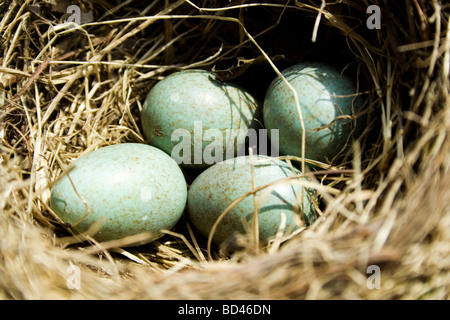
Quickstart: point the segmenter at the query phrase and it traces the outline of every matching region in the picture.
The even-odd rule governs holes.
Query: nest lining
[[[450,189],[448,185],[450,104],[448,96],[450,55],[449,6],[438,1],[407,1],[386,5],[380,1],[372,2],[381,8],[383,25],[380,30],[369,30],[365,25],[369,2],[348,0],[337,3],[302,1],[253,3],[245,1],[224,6],[217,2],[158,1],[149,5],[142,1],[129,1],[116,5],[100,1],[80,1],[76,4],[84,11],[92,10],[97,20],[72,29],[62,26],[65,10],[60,1],[29,1],[5,1],[0,8],[3,56],[1,70],[1,146],[0,227],[4,235],[0,241],[0,290],[2,298],[113,298],[268,299],[317,298],[448,299]],[[276,241],[261,251],[248,244],[246,237],[235,239],[238,252],[230,256],[215,248],[213,261],[208,259],[205,242],[185,218],[164,237],[146,247],[127,247],[135,238],[99,244],[88,234],[81,238],[59,222],[48,206],[49,189],[65,167],[79,157],[102,146],[126,142],[143,142],[139,117],[142,101],[148,91],[158,80],[177,70],[192,68],[215,70],[225,79],[247,84],[254,94],[261,98],[268,84],[285,66],[309,58],[328,60],[331,49],[334,63],[356,75],[360,83],[360,91],[366,98],[367,129],[346,158],[336,166],[323,166],[321,174],[315,175],[318,188],[324,185],[334,192],[321,192],[320,220],[287,241]],[[371,265],[381,266],[381,290],[368,290],[366,269]],[[79,288],[70,287],[71,270],[80,270]],[[187,171],[187,182],[195,176]]]

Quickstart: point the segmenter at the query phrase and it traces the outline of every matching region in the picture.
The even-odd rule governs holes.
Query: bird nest
[[[443,1],[336,1],[165,1],[24,0],[0,2],[1,61],[0,72],[0,231],[0,297],[4,299],[341,299],[449,299],[448,276],[450,265],[450,175],[450,79],[450,5]],[[310,59],[328,62],[358,78],[358,92],[364,99],[365,130],[339,163],[319,163],[309,174],[318,192],[317,221],[289,238],[279,238],[260,248],[243,236],[237,239],[232,251],[213,246],[208,253],[207,242],[184,217],[159,240],[138,247],[141,235],[100,243],[89,233],[80,235],[59,220],[49,207],[49,192],[64,168],[84,154],[104,146],[127,142],[145,143],[142,133],[140,113],[145,96],[155,83],[174,71],[196,68],[215,71],[223,80],[239,82],[261,100],[271,81],[287,66]],[[185,169],[188,185],[195,176]],[[290,157],[291,163],[304,160]]]

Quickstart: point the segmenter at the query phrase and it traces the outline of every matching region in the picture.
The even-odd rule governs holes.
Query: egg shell
[[[238,150],[244,147],[243,141],[248,129],[257,127],[256,114],[258,107],[258,103],[252,95],[237,85],[220,81],[215,73],[203,70],[183,70],[172,74],[157,83],[149,92],[144,103],[141,115],[143,131],[148,143],[157,147],[173,157],[182,166],[188,168],[204,168],[228,158],[236,156]],[[204,150],[213,143],[217,143],[222,151],[223,156],[217,155],[209,149]],[[190,154],[185,154],[184,150],[180,151],[180,142],[188,145]],[[222,137],[208,136],[211,128]],[[236,136],[227,135],[227,130]]]
[[[349,144],[351,134],[354,129],[360,130],[360,122],[354,120],[344,116],[355,115],[358,111],[362,102],[361,97],[354,97],[357,92],[355,84],[349,77],[344,76],[336,69],[329,65],[317,62],[306,62],[294,65],[283,71],[283,75],[296,91],[301,109],[306,135],[306,158],[324,162],[330,161],[344,150]],[[281,154],[302,157],[302,128],[295,101],[294,94],[283,80],[277,77],[268,88],[264,101],[263,112],[264,123],[268,130],[270,137],[271,129],[279,129],[279,150]]]
[[[152,241],[162,236],[161,229],[171,229],[176,223],[184,212],[187,198],[187,186],[183,174],[175,161],[162,151],[146,144],[130,143],[124,143],[101,148],[89,153],[75,161],[68,169],[68,175],[63,176],[55,185],[51,194],[50,205],[52,209],[64,222],[69,223],[79,232],[84,232],[96,222],[102,223],[102,227],[94,237],[100,241],[112,240],[144,232],[150,232],[154,235],[147,241]]]
[[[188,215],[194,226],[207,238],[214,224],[219,217],[232,202],[253,190],[252,185],[252,172],[249,155],[224,161],[207,169],[198,176],[191,185],[188,192]],[[267,240],[276,235],[279,230],[282,219],[282,212],[286,217],[286,223],[284,231],[293,231],[303,224],[309,225],[314,219],[314,210],[309,193],[304,189],[302,202],[302,186],[290,180],[273,186],[257,192],[258,202],[258,219],[260,240]],[[213,242],[219,244],[236,233],[244,233],[245,229],[242,223],[242,218],[250,225],[255,207],[253,195],[250,195],[233,207],[218,225],[213,237]],[[286,162],[264,156],[253,156],[255,186],[260,187],[278,180],[300,174],[299,170],[294,171]],[[303,180],[294,179],[298,182]]]

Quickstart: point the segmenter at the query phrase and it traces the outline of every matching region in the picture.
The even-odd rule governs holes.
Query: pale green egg
[[[264,188],[256,193],[258,214],[259,234],[261,240],[268,240],[272,238],[279,232],[289,233],[304,225],[310,225],[314,220],[314,210],[312,199],[312,191],[302,186],[303,178],[286,179],[301,174],[298,170],[290,167],[286,162],[265,156],[253,156],[254,179],[256,188],[265,186],[274,183],[271,187]],[[188,214],[194,226],[207,238],[218,218],[234,201],[245,195],[253,189],[252,180],[252,169],[249,156],[226,160],[207,169],[198,176],[190,186],[188,194]],[[220,221],[214,235],[213,240],[217,245],[237,233],[246,233],[245,225],[250,225],[255,208],[254,198],[251,194],[233,207]]]
[[[302,157],[302,138],[305,134],[306,158],[324,162],[331,161],[338,155],[343,153],[351,144],[352,139],[360,131],[361,121],[355,117],[361,110],[362,99],[357,96],[357,89],[354,81],[332,66],[316,62],[307,62],[297,64],[286,69],[282,73],[286,79],[296,91],[303,118],[305,131],[303,132],[294,94],[285,82],[278,77],[272,82],[265,96],[263,111],[264,123],[267,128],[270,136],[272,130],[280,130],[277,137],[280,154]]]
[[[173,159],[162,151],[146,144],[126,143],[101,148],[87,154],[74,162],[69,168],[68,174],[62,177],[55,185],[52,190],[50,203],[52,210],[66,223],[70,223],[78,232],[84,232],[97,223],[101,226],[100,230],[93,237],[100,241],[111,240],[149,231],[152,235],[149,242],[162,236],[161,229],[172,229],[183,213],[187,197],[187,188],[183,173]]]
[[[205,168],[211,165],[236,156],[239,151],[245,149],[245,140],[248,130],[259,125],[256,114],[258,109],[258,101],[248,92],[235,84],[223,82],[212,72],[196,69],[180,71],[172,74],[157,83],[149,92],[144,103],[141,116],[143,132],[148,143],[164,151],[171,156],[182,166],[188,168]]]

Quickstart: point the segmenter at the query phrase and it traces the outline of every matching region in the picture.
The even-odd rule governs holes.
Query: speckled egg
[[[201,70],[185,70],[170,75],[159,82],[150,90],[143,105],[141,117],[144,135],[148,143],[166,152],[182,166],[189,168],[204,168],[220,161],[236,156],[238,150],[242,150],[248,129],[255,127],[258,123],[255,118],[258,104],[254,97],[248,92],[234,84],[221,82],[213,72]]]
[[[228,206],[234,201],[252,190],[252,172],[249,155],[226,160],[207,169],[198,176],[190,186],[188,194],[188,214],[193,225],[207,238],[215,222]],[[298,183],[305,180],[295,179],[276,184],[269,188],[265,188],[257,192],[259,234],[261,240],[267,240],[274,236],[280,230],[287,232],[292,231],[304,224],[308,225],[314,221],[314,210],[311,199],[312,191],[303,187]],[[249,227],[255,207],[253,195],[250,195],[233,207],[218,225],[213,237],[213,242],[219,244],[236,233],[245,233],[245,229],[241,220],[246,221]],[[263,156],[253,156],[255,186],[259,188],[275,181],[300,174],[298,170],[292,168],[285,162],[274,158]],[[282,228],[283,214],[286,216],[284,228]],[[306,190],[302,199],[302,189]]]
[[[75,161],[68,169],[68,175],[63,176],[54,186],[51,194],[50,205],[52,209],[64,222],[69,223],[79,232],[84,232],[95,223],[101,224],[101,228],[93,237],[100,241],[112,240],[144,232],[150,232],[154,235],[149,241],[155,240],[163,235],[157,231],[164,229],[171,229],[180,218],[185,208],[187,197],[187,186],[182,172],[173,159],[161,150],[145,144],[129,143],[124,143],[101,148],[89,153]]]
[[[359,125],[353,117],[359,110],[361,103],[361,98],[355,96],[357,90],[353,80],[342,75],[340,71],[326,64],[315,62],[297,64],[286,69],[282,73],[296,91],[302,112],[306,136],[306,158],[324,162],[330,161],[342,152],[349,144],[352,133]],[[293,93],[282,79],[278,77],[270,85],[265,97],[263,109],[264,124],[269,130],[269,137],[272,129],[279,129],[279,153],[302,157],[302,128],[295,101],[295,97]]]

